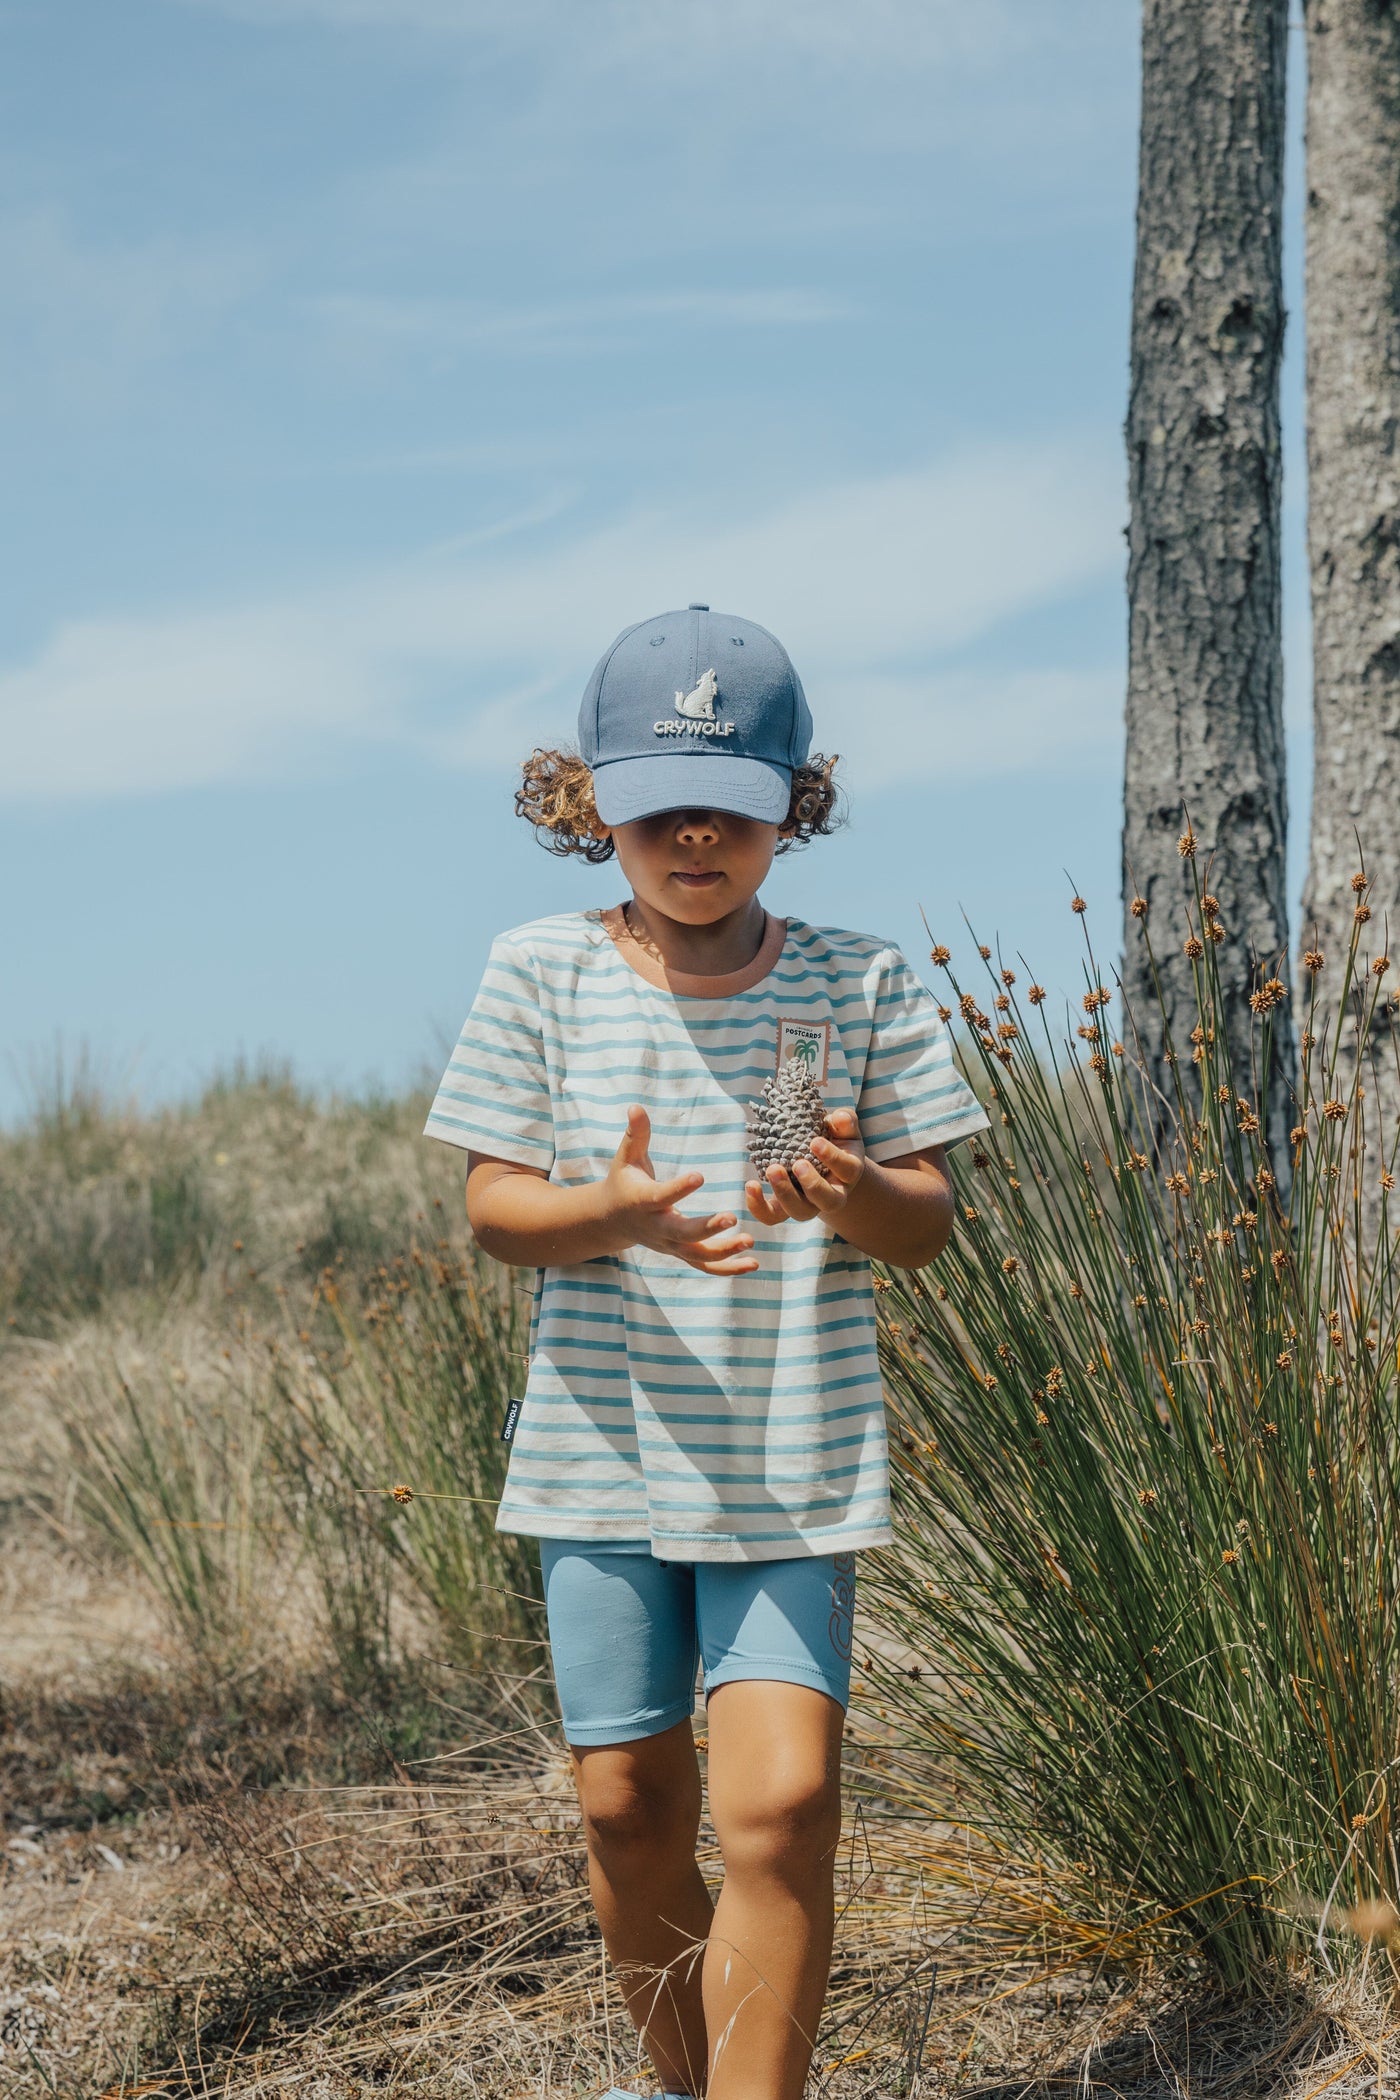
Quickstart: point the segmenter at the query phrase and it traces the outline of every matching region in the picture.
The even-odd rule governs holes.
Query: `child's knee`
[[[626,1745],[582,1757],[578,1764],[578,1789],[588,1847],[597,1859],[613,1868],[624,1868],[631,1862],[650,1872],[672,1852],[693,1857],[700,1812],[698,1774],[692,1787],[679,1774],[656,1770],[642,1745],[631,1755]]]
[[[840,1832],[839,1777],[823,1770],[799,1769],[777,1774],[743,1789],[721,1806],[712,1801],[712,1811],[727,1873],[757,1873],[786,1881],[800,1881],[829,1872]]]

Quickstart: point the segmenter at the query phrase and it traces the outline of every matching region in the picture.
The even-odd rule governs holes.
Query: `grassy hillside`
[[[233,1071],[186,1105],[140,1115],[83,1083],[59,1087],[0,1146],[0,1918],[0,2087],[24,2095],[255,2095],[590,2096],[614,2080],[648,2091],[588,1913],[567,1759],[556,1726],[532,1553],[493,1532],[501,1410],[524,1376],[520,1282],[479,1259],[464,1226],[461,1160],[420,1140],[424,1099],[317,1101],[282,1071]],[[952,1266],[962,1325],[922,1285],[881,1295],[905,1507],[902,1552],[871,1577],[851,1730],[851,1809],[840,1861],[839,1953],[813,2089],[834,2100],[1024,2091],[1061,2065],[1139,2100],[1196,2089],[1277,2095],[1377,2091],[1378,1998],[1366,1970],[1330,1985],[1284,1967],[1223,1993],[1169,1913],[1170,1861],[1133,1879],[1129,1790],[1096,1777],[1093,1817],[1045,1816],[1032,1762],[1103,1758],[1101,1742],[1057,1723],[1014,1622],[1036,1626],[1041,1684],[1128,1729],[1120,1640],[1092,1635],[1020,1551],[1033,1498],[1065,1489],[1048,1433],[1033,1432],[1036,1318],[1018,1299],[1026,1269],[1067,1278],[1077,1241],[1059,1213],[1054,1147],[1092,1124],[1092,1099],[1067,1118],[1049,1095],[1006,1145],[1043,1161],[1034,1223],[1001,1187],[1003,1154],[959,1163],[969,1223]],[[1110,1258],[1068,1299],[1074,1320],[1120,1321],[1123,1278]],[[1084,1215],[1091,1242],[1112,1235],[1124,1184],[1104,1174]],[[1089,1530],[1119,1491],[1112,1461],[1101,1481],[1070,1467]],[[1105,1422],[1156,1421],[1129,1375]],[[1004,1061],[990,1049],[982,1084],[1023,1120]],[[960,1479],[941,1487],[937,1445],[959,1450]],[[1268,1773],[1239,1757],[1259,1801]],[[1155,1594],[1149,1555],[1134,1610]],[[1389,1963],[1383,1918],[1372,1966]]]

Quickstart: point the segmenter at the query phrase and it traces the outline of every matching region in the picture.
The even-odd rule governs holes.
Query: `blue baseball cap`
[[[580,753],[593,772],[595,804],[603,824],[620,824],[675,809],[713,808],[776,824],[788,816],[793,769],[807,759],[813,726],[802,686],[786,652],[771,634],[754,623],[697,604],[635,624],[618,637],[593,671],[579,712]]]

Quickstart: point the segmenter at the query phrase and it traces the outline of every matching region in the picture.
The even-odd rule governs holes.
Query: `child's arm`
[[[936,1146],[883,1164],[867,1159],[860,1147],[857,1119],[850,1111],[838,1110],[827,1119],[828,1137],[815,1139],[812,1148],[817,1164],[801,1159],[790,1171],[776,1165],[767,1169],[767,1186],[753,1180],[745,1188],[750,1213],[764,1224],[779,1224],[786,1218],[806,1220],[818,1214],[831,1219],[843,1239],[866,1254],[897,1268],[922,1268],[938,1256],[951,1234],[954,1203],[944,1149]],[[831,1142],[832,1138],[857,1141],[853,1148]]]
[[[551,1184],[542,1171],[473,1152],[468,1155],[467,1212],[477,1242],[487,1253],[508,1264],[529,1267],[572,1265],[644,1245],[711,1275],[739,1275],[758,1268],[751,1234],[738,1230],[735,1215],[689,1216],[674,1209],[677,1202],[703,1185],[703,1176],[695,1171],[661,1183],[655,1179],[648,1151],[650,1123],[642,1107],[629,1108],[627,1128],[607,1175],[599,1181],[574,1185]]]

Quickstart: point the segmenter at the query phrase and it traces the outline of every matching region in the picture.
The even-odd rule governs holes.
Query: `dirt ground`
[[[155,1615],[14,1516],[6,1552],[0,1793],[6,1827],[0,1881],[0,2091],[29,2096],[296,2096],[325,2100],[380,2093],[444,2100],[582,2100],[614,2081],[650,2093],[588,1914],[566,1764],[549,1722],[484,1685],[441,1684],[430,1670],[404,1681],[377,1712],[345,1701],[312,1669],[263,1669],[240,1684],[203,1682],[163,1652]],[[842,1920],[833,1992],[811,2091],[838,2100],[1077,2092],[1135,2100],[1385,2095],[1400,2092],[1400,2037],[1364,1990],[1231,2005],[1186,1978],[1152,1970],[1110,1979],[1062,1944],[1050,1960],[1027,1957],[1012,1878],[954,1847],[882,1811],[868,1774],[859,1776],[840,1867]]]
[[[328,1262],[392,1259],[392,1219],[435,1201],[414,1176],[415,1118],[405,1111],[324,1115],[279,1085],[247,1083],[161,1125],[53,1114],[45,1149],[12,1145],[0,1183],[0,1284],[11,1293],[0,1342],[0,2093],[41,2100],[412,2097],[421,2100],[588,2100],[613,2082],[651,2094],[591,1921],[567,1766],[542,1673],[455,1667],[409,1636],[373,1688],[349,1696],[313,1626],[279,1588],[275,1628],[236,1658],[192,1654],[130,1564],[76,1524],[58,1415],[65,1394],[94,1393],[132,1337],[190,1398],[225,1359],[255,1270],[269,1301]],[[1007,1858],[894,1786],[878,1720],[857,1698],[839,1884],[841,1911],[833,1986],[809,2091],[825,2100],[926,2100],[1077,2092],[1133,2100],[1348,2100],[1399,2093],[1400,2020],[1376,1975],[1322,1991],[1310,1983],[1241,2005],[1214,1995],[1164,1943],[1131,1950],[1048,1883],[1037,1862]],[[88,1293],[49,1304],[54,1278]]]

